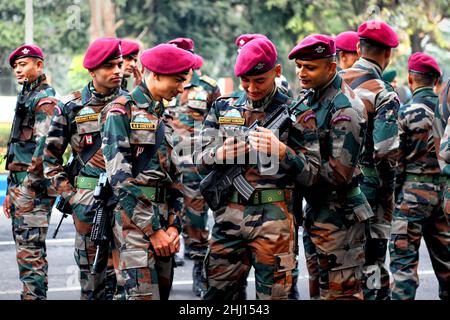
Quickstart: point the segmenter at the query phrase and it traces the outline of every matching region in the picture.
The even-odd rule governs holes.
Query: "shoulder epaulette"
[[[68,95],[62,97],[61,100],[61,101],[64,105],[70,102],[81,98],[81,91],[75,91]]]
[[[215,87],[217,85],[217,81],[213,79],[206,75],[202,75],[200,78],[200,79],[213,87]]]

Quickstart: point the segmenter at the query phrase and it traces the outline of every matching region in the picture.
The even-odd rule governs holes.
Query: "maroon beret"
[[[252,40],[260,38],[268,39],[265,35],[254,33],[256,34],[243,34],[239,36],[235,39],[235,43],[238,48],[239,49],[240,49],[247,43]]]
[[[195,44],[193,40],[189,38],[178,38],[168,41],[169,45],[170,44],[176,45],[179,48],[186,50],[192,53],[196,56],[196,62],[193,68],[194,69],[200,69],[202,66],[204,61],[202,57],[199,55],[195,54],[194,50],[195,48]]]
[[[150,71],[160,74],[175,74],[185,72],[194,67],[197,61],[195,55],[188,51],[177,47],[174,44],[160,44],[150,49],[145,50],[141,55],[140,59],[143,66]]]
[[[336,49],[337,49],[348,52],[357,52],[357,44],[359,41],[359,37],[357,32],[353,31],[346,31],[339,34],[335,37]]]
[[[329,36],[320,34],[310,35],[306,37],[298,44],[292,49],[288,56],[289,59],[294,59],[298,58],[302,60],[315,60],[330,57],[334,55],[336,51],[335,42],[333,38]]]
[[[378,20],[371,20],[362,23],[358,29],[358,36],[363,39],[367,39],[374,42],[378,43],[384,46],[394,48],[398,46],[399,42],[398,37],[395,31],[386,23],[382,21]]]
[[[268,38],[258,38],[251,41],[242,48],[237,57],[234,70],[236,76],[239,77],[245,75],[252,76],[262,74],[270,70],[275,66],[277,58],[277,52],[273,43]]]
[[[44,57],[43,52],[41,48],[35,45],[28,45],[26,44],[19,47],[12,52],[9,57],[9,63],[11,67],[13,67],[16,60],[19,59],[27,57],[32,57],[39,58],[43,60],[44,60]]]
[[[136,55],[138,54],[140,50],[140,46],[138,42],[126,39],[121,39],[121,43],[122,55],[124,57],[131,55]]]
[[[416,52],[409,57],[408,62],[408,70],[410,71],[427,74],[434,74],[442,76],[441,70],[437,62],[433,57],[422,52]]]
[[[83,67],[89,70],[95,69],[99,67],[106,62],[110,60],[116,59],[122,57],[121,40],[117,38],[98,38],[91,43],[88,48],[85,54],[83,63]]]

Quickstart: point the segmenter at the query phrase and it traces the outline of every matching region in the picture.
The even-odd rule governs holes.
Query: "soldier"
[[[341,33],[335,37],[336,52],[337,64],[338,62],[337,70],[347,69],[352,66],[355,61],[359,58],[357,51],[357,42],[360,42],[356,32],[352,31],[347,31]],[[302,236],[303,243],[307,268],[309,276],[309,292],[311,300],[315,300],[320,299],[319,278],[319,270],[316,250],[308,232],[304,228]]]
[[[450,127],[448,124],[448,120],[450,117],[450,77],[441,91],[439,98],[439,105],[435,112],[435,117],[433,125],[433,130],[435,145],[436,149],[440,150],[437,155],[441,171],[446,178],[447,181],[445,191],[443,195],[443,206],[447,219],[450,224],[450,188],[449,184],[450,170],[450,157],[448,151],[449,147]]]
[[[185,256],[194,260],[193,273],[193,290],[196,296],[201,296],[206,290],[206,280],[202,275],[203,262],[208,245],[209,237],[209,231],[207,227],[208,215],[208,207],[199,190],[199,184],[203,177],[199,173],[193,162],[192,151],[197,140],[200,126],[207,114],[212,104],[220,95],[220,90],[215,80],[205,75],[199,75],[197,71],[203,65],[203,60],[199,55],[195,55],[197,59],[196,64],[187,76],[183,94],[176,97],[176,108],[167,108],[173,119],[175,138],[174,148],[177,155],[177,166],[182,175],[183,196],[184,202],[182,213],[183,233]],[[195,44],[193,40],[188,38],[178,38],[167,42],[180,48],[194,53]]]
[[[173,256],[180,249],[179,234],[181,230],[180,212],[182,207],[182,196],[179,184],[179,174],[175,167],[172,157],[173,141],[172,117],[164,113],[163,99],[169,101],[183,91],[183,85],[190,70],[197,60],[192,53],[169,44],[161,44],[143,52],[140,59],[145,68],[143,82],[130,93],[119,97],[102,112],[102,144],[108,177],[119,201],[115,211],[114,237],[120,252],[120,263],[119,268],[125,281],[126,299],[167,300],[172,286],[174,262]]]
[[[335,37],[336,48],[338,67],[338,71],[350,68],[359,58],[359,54],[357,51],[357,44],[359,41],[359,37],[357,32],[351,31],[346,31],[339,34]]]
[[[274,79],[281,74],[281,65],[276,63],[277,57],[276,49],[270,40],[263,38],[253,40],[242,48],[236,60],[235,72],[244,90],[238,97],[223,96],[216,100],[204,122],[200,135],[203,150],[194,152],[194,158],[201,173],[215,172],[224,161],[242,164],[243,178],[251,185],[250,189],[256,189],[247,200],[236,190],[231,190],[230,197],[226,199],[214,213],[215,223],[208,253],[205,262],[208,284],[204,300],[234,300],[242,298],[242,289],[251,266],[255,267],[256,289],[256,299],[287,299],[292,286],[293,271],[297,263],[294,251],[295,233],[292,198],[295,181],[306,187],[315,181],[320,161],[318,140],[316,130],[315,116],[308,108],[300,107],[279,91]],[[242,133],[257,120],[262,121],[278,110],[291,106],[293,123],[279,139],[270,129],[262,127],[250,132],[248,140],[242,141]],[[270,155],[271,164],[276,165],[271,173],[259,169],[252,160],[252,153],[266,156]]]
[[[238,54],[243,46],[254,39],[263,38],[268,39],[265,35],[256,33],[254,34],[243,34],[239,36],[235,39],[235,44],[238,49]],[[294,95],[288,82],[284,75],[280,73],[280,76],[275,78],[275,82],[277,86],[283,94],[293,99]],[[297,263],[296,268],[293,272],[292,288],[289,295],[289,299],[294,300],[299,300],[299,294],[297,285],[299,272],[298,269],[298,265]],[[302,218],[302,214],[301,210],[295,212],[299,215],[295,220],[296,222],[301,223],[300,221]],[[295,252],[298,257],[298,237],[296,237],[297,242],[295,245]],[[232,94],[238,96],[239,96],[240,92],[236,92]],[[298,225],[296,225],[296,234],[298,234]],[[242,92],[243,88],[240,84],[239,88]],[[299,199],[298,202],[301,207],[301,199]],[[245,294],[245,292],[242,293]]]
[[[133,75],[134,81],[133,88],[140,84],[142,80],[142,75],[138,67],[137,60],[138,62],[138,55],[140,50],[140,46],[138,42],[126,39],[121,39],[121,45],[123,57],[123,78],[121,86],[122,90],[128,91],[128,79]]]
[[[408,84],[414,95],[411,104],[402,106],[399,111],[400,139],[399,174],[397,178],[401,187],[393,215],[391,237],[389,245],[390,257],[390,269],[393,276],[392,299],[397,300],[414,300],[419,281],[417,271],[419,259],[419,247],[423,236],[427,246],[435,273],[439,283],[439,295],[442,299],[449,300],[450,296],[450,228],[442,208],[441,200],[445,185],[441,175],[434,147],[432,128],[435,109],[438,103],[438,97],[432,90],[442,72],[434,58],[421,52],[416,52],[408,58]]]
[[[99,177],[105,170],[105,165],[101,148],[100,127],[98,120],[100,111],[118,95],[122,93],[120,86],[122,79],[122,66],[123,62],[120,44],[120,40],[115,38],[100,38],[91,43],[84,56],[83,67],[88,70],[92,80],[82,90],[76,91],[62,100],[55,112],[46,141],[44,153],[44,168],[45,176],[52,181],[54,187],[70,207],[76,230],[74,256],[79,269],[79,277],[82,300],[105,299],[112,299],[116,289],[116,278],[111,259],[95,275],[91,274],[91,267],[94,261],[96,250],[96,246],[90,239],[95,211],[95,200],[93,196]],[[74,159],[78,164],[73,164],[74,171],[68,173],[64,170],[62,157],[68,145],[71,147]]]
[[[22,45],[13,51],[9,57],[9,63],[15,74],[17,81],[23,87],[18,97],[12,129],[8,143],[6,169],[9,170],[7,194],[3,204],[3,210],[7,218],[11,218],[13,236],[16,246],[17,259],[19,270],[19,277],[23,284],[21,300],[31,300],[46,299],[48,280],[48,264],[46,258],[46,247],[45,242],[52,208],[56,195],[49,182],[44,178],[42,163],[42,150],[53,112],[58,100],[54,98],[55,90],[49,86],[44,73],[44,56],[40,47],[33,45]]]
[[[307,99],[305,104],[314,111],[317,119],[320,144],[321,164],[318,182],[303,192],[306,200],[304,229],[308,234],[316,252],[319,275],[320,299],[364,299],[360,280],[364,261],[364,251],[363,247],[365,243],[364,224],[373,214],[367,201],[359,187],[357,177],[359,171],[356,167],[366,128],[367,115],[362,102],[345,83],[336,72],[335,51],[335,43],[331,37],[323,35],[310,35],[302,40],[289,54],[289,59],[295,59],[297,75],[303,89],[314,89],[315,94]]]
[[[360,161],[363,176],[361,176],[361,188],[368,200],[375,215],[371,220],[366,231],[367,240],[366,249],[366,259],[363,282],[365,299],[371,300],[378,299],[382,300],[389,299],[389,274],[385,262],[387,247],[387,242],[390,236],[390,228],[394,203],[395,173],[397,155],[399,144],[397,115],[399,106],[399,99],[396,92],[382,80],[382,72],[389,64],[392,54],[392,49],[398,46],[399,42],[396,33],[389,25],[382,21],[372,20],[361,24],[358,29],[360,40],[358,47],[361,57],[350,69],[342,70],[340,75],[363,101],[368,115],[367,132]]]

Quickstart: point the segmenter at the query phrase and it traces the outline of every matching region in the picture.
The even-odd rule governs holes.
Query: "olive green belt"
[[[236,191],[234,191],[231,197],[230,202],[234,203],[255,205],[272,203],[276,202],[285,201],[285,189],[261,189],[255,191],[252,197],[247,201]]]
[[[87,189],[94,190],[97,185],[98,181],[98,178],[87,177],[81,176],[77,176],[75,179],[75,187],[81,189]]]
[[[361,166],[361,170],[364,176],[367,177],[378,177],[378,174],[375,168]]]
[[[348,191],[347,190],[346,197],[349,198],[350,198],[360,195],[362,192],[359,186],[353,188]]]
[[[11,174],[12,177],[11,178],[15,181],[12,183],[22,184],[25,178],[27,177],[28,173],[27,171],[12,171]]]
[[[440,175],[436,175],[432,176],[433,175],[420,175],[408,173],[406,176],[405,181],[414,182],[426,183],[430,183],[437,184],[444,183],[447,181],[446,177]]]
[[[164,203],[166,199],[167,194],[166,193],[166,189],[162,188],[153,187],[139,186],[139,189],[143,192],[146,197],[152,201]],[[75,184],[77,188],[82,189],[87,189],[94,190],[98,182],[98,178],[87,177],[81,176],[77,176],[75,180]]]

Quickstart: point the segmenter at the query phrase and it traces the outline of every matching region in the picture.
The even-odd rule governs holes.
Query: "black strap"
[[[132,167],[132,171],[133,177],[135,177],[146,168],[144,167],[149,163],[150,159],[154,156],[159,147],[162,143],[165,135],[165,126],[164,121],[161,121],[159,125],[156,133],[155,144],[153,145],[147,145],[142,148],[144,148],[143,152],[138,155],[133,161]],[[141,145],[137,147],[142,147]]]
[[[367,81],[372,80],[380,80],[380,79],[377,75],[377,74],[370,72],[372,73],[368,73],[358,78],[352,82],[350,86],[352,88],[350,89],[355,89]]]

